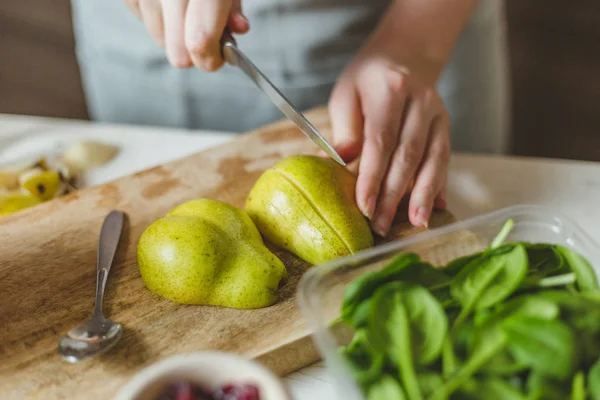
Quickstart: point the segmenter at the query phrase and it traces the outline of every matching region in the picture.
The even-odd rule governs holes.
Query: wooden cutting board
[[[139,369],[166,356],[205,349],[215,349],[234,352],[258,359],[279,374],[285,374],[317,361],[318,357],[298,307],[295,297],[298,280],[309,265],[285,251],[273,249],[287,267],[290,279],[280,291],[280,300],[271,307],[255,310],[238,310],[214,307],[178,305],[158,297],[145,288],[136,266],[136,244],[144,229],[176,205],[195,198],[206,197],[221,200],[242,208],[252,185],[263,171],[287,155],[314,153],[316,147],[288,121],[282,121],[241,136],[230,143],[96,187],[88,188],[45,204],[0,219],[0,399],[38,399],[108,399]],[[94,301],[97,240],[103,219],[113,209],[123,210],[128,217],[121,245],[109,279],[105,301],[105,315],[124,325],[124,335],[119,344],[108,353],[75,365],[64,363],[57,354],[57,343],[61,334],[90,317]],[[389,240],[418,233],[406,220],[406,211],[400,211]],[[309,111],[306,115],[324,135],[329,135],[329,121],[326,108]],[[448,212],[435,212],[430,225],[434,227],[453,221],[453,217]]]

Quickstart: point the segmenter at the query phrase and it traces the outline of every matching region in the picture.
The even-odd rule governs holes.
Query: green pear
[[[183,204],[173,209],[164,217],[157,220],[144,231],[138,243],[138,263],[141,276],[148,289],[158,295],[178,303],[211,305],[242,309],[267,307],[277,301],[276,292],[282,279],[287,276],[285,266],[263,243],[261,235],[246,212],[223,202],[206,199],[198,199]]]
[[[317,264],[340,257],[356,253],[373,245],[373,237],[367,221],[356,205],[355,198],[356,179],[347,169],[330,159],[314,156],[303,155],[287,157],[262,174],[253,187],[247,199],[245,209],[265,238],[277,245],[288,250],[311,264]]]

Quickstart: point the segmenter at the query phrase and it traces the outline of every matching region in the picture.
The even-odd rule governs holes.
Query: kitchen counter
[[[515,204],[537,204],[549,206],[569,216],[600,243],[600,207],[596,207],[600,202],[600,163],[484,155],[455,154],[451,159],[448,200],[450,210],[459,218],[463,219]],[[88,172],[85,177],[86,186],[99,184],[227,142],[237,135],[230,133],[165,129],[152,127],[100,124],[81,121],[53,119],[0,114],[0,165],[29,154],[58,150],[67,143],[80,138],[95,138],[120,146],[121,151],[116,159],[104,167]],[[319,363],[289,375],[285,378],[297,400],[309,399],[314,400],[334,398],[334,392],[323,363]]]

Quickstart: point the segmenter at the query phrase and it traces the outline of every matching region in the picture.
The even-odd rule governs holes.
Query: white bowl
[[[259,388],[260,400],[291,400],[291,396],[282,382],[275,374],[258,363],[230,353],[210,351],[173,356],[151,365],[141,371],[122,387],[114,400],[154,400],[166,386],[176,381],[186,381],[209,389],[221,387],[228,384],[254,384]]]

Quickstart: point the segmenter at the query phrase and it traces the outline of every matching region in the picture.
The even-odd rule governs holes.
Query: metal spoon
[[[92,318],[83,324],[72,329],[63,336],[60,340],[58,348],[59,353],[63,359],[71,363],[75,363],[82,360],[105,351],[114,345],[120,338],[123,330],[121,325],[106,318],[102,312],[102,304],[108,276],[118,245],[124,222],[124,214],[119,211],[112,211],[106,218],[101,229],[97,260],[97,279],[95,308]]]

